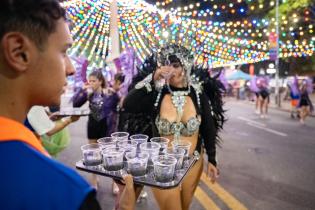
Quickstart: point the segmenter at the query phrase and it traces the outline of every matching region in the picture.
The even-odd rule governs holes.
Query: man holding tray
[[[68,49],[72,43],[70,32],[66,20],[65,10],[61,8],[57,0],[2,0],[0,7],[0,156],[1,171],[0,176],[0,207],[7,210],[16,209],[64,209],[68,210],[75,209],[101,209],[96,199],[96,192],[90,185],[73,170],[50,158],[34,134],[22,124],[30,108],[35,105],[50,106],[59,104],[63,88],[66,83],[66,75],[74,74],[74,69],[67,54]],[[121,209],[133,209],[135,202],[135,194],[132,179],[129,175],[125,180],[127,184],[124,194],[128,194],[128,198],[124,195],[121,205]]]

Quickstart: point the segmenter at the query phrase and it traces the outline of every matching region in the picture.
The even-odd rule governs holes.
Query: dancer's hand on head
[[[162,67],[158,67],[154,75],[154,81],[162,79],[166,79],[170,78],[173,71],[173,67],[171,66],[160,66]]]
[[[210,178],[211,182],[214,183],[215,183],[216,180],[219,176],[219,172],[218,170],[212,163],[208,162],[207,167],[207,177]]]

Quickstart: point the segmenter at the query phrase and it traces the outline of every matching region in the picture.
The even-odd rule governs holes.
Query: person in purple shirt
[[[84,86],[77,91],[73,97],[73,107],[80,107],[88,101],[89,102],[90,114],[88,118],[87,129],[87,134],[89,143],[96,143],[98,139],[110,135],[110,132],[113,132],[113,121],[116,122],[116,119],[112,119],[118,116],[115,114],[117,109],[118,104],[120,99],[117,92],[119,91],[120,85],[120,81],[115,80],[113,87],[107,87],[105,79],[101,71],[96,70],[89,74],[88,79],[88,84]],[[92,179],[91,182],[97,190],[97,185],[98,183],[96,175],[92,175]]]

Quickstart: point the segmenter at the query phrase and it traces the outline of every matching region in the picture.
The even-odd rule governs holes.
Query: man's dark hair
[[[5,34],[12,31],[21,32],[33,41],[39,49],[43,49],[46,41],[51,33],[55,32],[56,28],[56,21],[63,17],[66,21],[66,14],[65,10],[61,7],[58,0],[1,0],[0,7],[0,41]]]

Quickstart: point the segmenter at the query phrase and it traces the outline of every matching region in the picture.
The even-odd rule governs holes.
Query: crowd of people
[[[312,79],[303,77],[304,78],[300,79],[296,76],[294,76],[293,79],[287,81],[287,88],[280,88],[280,95],[279,100],[282,100],[285,104],[289,99],[290,103],[290,117],[294,119],[299,119],[300,123],[304,124],[306,119],[314,110],[313,104],[309,94],[312,94],[314,89]],[[244,97],[240,97],[240,99],[245,99],[245,94],[249,101],[255,101],[255,113],[260,116],[261,119],[267,118],[268,112],[268,108],[271,101],[270,96],[272,89],[269,84],[270,77],[266,76],[253,76],[251,80],[246,81],[243,86],[242,91],[247,93],[240,93],[240,95],[244,95]],[[228,89],[234,89],[230,85]],[[225,95],[228,96],[233,96],[231,95]]]
[[[43,135],[52,135],[79,119],[78,117],[69,117],[57,123],[53,122],[54,116],[42,107],[58,107],[66,84],[66,77],[76,72],[67,53],[73,42],[66,17],[66,12],[57,0],[6,0],[1,2],[0,13],[0,116],[0,162],[3,169],[0,175],[0,197],[1,209],[101,209],[96,197],[97,179],[93,176],[92,183],[93,187],[75,171],[53,159],[40,143]],[[150,137],[161,136],[166,137],[172,141],[185,140],[191,144],[189,155],[197,152],[208,155],[206,173],[214,183],[218,176],[216,156],[216,147],[220,140],[218,133],[225,121],[221,97],[222,93],[218,81],[210,77],[207,70],[199,66],[194,66],[194,55],[184,47],[176,44],[168,44],[150,55],[139,68],[139,72],[130,85],[129,92],[122,102],[118,93],[124,77],[121,73],[116,75],[112,85],[107,85],[101,71],[93,71],[88,78],[88,83],[78,89],[73,99],[74,106],[79,107],[88,101],[91,112],[88,119],[87,127],[88,141],[92,143],[116,130],[127,131],[131,134],[144,133]],[[188,209],[203,170],[203,158],[200,158],[186,176],[180,187],[166,190],[151,188],[160,209]],[[128,174],[124,179],[124,185],[119,184],[119,198],[115,209],[133,209],[143,186],[134,185],[132,177]],[[34,113],[41,109],[41,118],[45,118],[45,129],[41,128],[44,124],[39,121]],[[134,126],[148,122],[148,126]],[[118,115],[117,108],[118,104],[122,105]],[[139,106],[140,101],[144,106]]]
[[[313,92],[313,87],[312,82],[308,79],[304,79],[299,83],[297,77],[294,77],[293,81],[291,81],[288,85],[288,95],[290,96],[291,110],[290,114],[291,118],[297,118],[299,119],[301,124],[304,124],[307,117],[310,113],[314,111],[313,103],[312,102],[309,95]]]
[[[66,77],[76,72],[67,53],[73,42],[66,17],[66,12],[60,5],[59,0],[5,0],[0,3],[0,151],[0,163],[3,169],[0,174],[0,205],[4,209],[102,209],[96,197],[98,182],[97,176],[92,174],[91,185],[76,172],[52,158],[40,142],[46,137],[54,135],[80,119],[75,116],[59,119],[46,108],[60,107],[60,98],[67,83]],[[166,137],[170,142],[182,140],[190,143],[189,156],[197,153],[207,156],[206,173],[211,181],[215,182],[219,175],[216,157],[216,148],[220,141],[219,132],[223,127],[225,120],[222,98],[222,84],[215,78],[210,77],[208,70],[194,64],[194,54],[184,47],[173,43],[168,43],[147,57],[129,86],[127,95],[121,96],[120,89],[125,77],[123,72],[117,73],[112,81],[106,81],[101,71],[97,70],[91,72],[88,77],[88,82],[76,90],[72,100],[74,107],[80,107],[87,102],[90,110],[87,125],[87,135],[88,143],[96,143],[98,139],[105,137],[116,131],[127,131],[130,135],[142,133],[151,137]],[[160,209],[165,210],[171,209],[188,210],[203,171],[204,158],[200,158],[187,173],[180,186],[165,190],[151,188]],[[144,186],[134,185],[132,176],[126,175],[123,183],[113,184],[113,190],[118,194],[115,209],[134,209],[136,201]],[[293,107],[298,107],[301,124],[313,109],[310,99],[307,82],[302,82],[301,88],[290,86]],[[257,78],[254,89],[257,99],[257,111],[262,118],[266,118],[270,99],[267,79]]]

